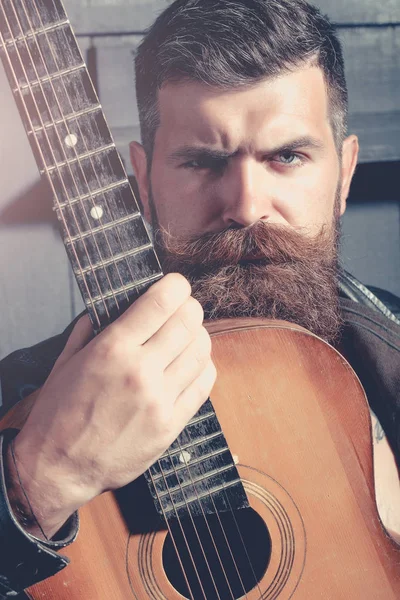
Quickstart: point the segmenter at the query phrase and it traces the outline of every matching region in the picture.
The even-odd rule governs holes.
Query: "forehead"
[[[224,90],[193,81],[165,84],[160,90],[158,100],[160,122],[156,137],[156,142],[169,144],[194,143],[217,145],[232,150],[240,145],[247,144],[257,145],[277,141],[275,138],[311,135],[329,138],[333,138],[329,120],[329,104],[326,83],[321,69],[313,66],[295,70],[273,79],[268,79],[244,88]]]

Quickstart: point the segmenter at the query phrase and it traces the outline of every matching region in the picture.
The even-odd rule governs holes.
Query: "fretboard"
[[[161,268],[128,181],[126,173],[104,117],[103,112],[63,7],[59,0],[0,0],[0,53],[41,174],[50,186],[65,245],[83,298],[96,333],[114,320],[143,292],[162,275]]]
[[[63,240],[96,334],[114,320],[153,283],[162,277],[162,271],[137,204],[67,17],[59,0],[0,0],[0,54],[41,174],[50,187],[54,198],[54,208],[60,223]],[[248,505],[244,490],[212,406],[209,400],[164,455],[145,475],[160,514],[168,518],[191,512],[196,514],[241,508]]]
[[[210,401],[208,400],[170,447],[145,475],[158,512],[167,519],[186,517],[189,510],[193,517],[240,509],[249,506],[245,492],[232,456]]]

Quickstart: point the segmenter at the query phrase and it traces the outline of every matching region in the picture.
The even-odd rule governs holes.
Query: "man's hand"
[[[35,403],[26,424],[16,438],[14,446],[15,462],[8,460],[11,475],[12,499],[23,501],[16,478],[15,464],[35,516],[48,538],[53,536],[75,510],[103,491],[118,488],[137,478],[164,452],[207,398],[215,381],[215,368],[210,358],[211,341],[203,325],[203,312],[199,303],[190,296],[190,284],[179,274],[169,274],[154,285],[114,323],[87,344],[92,334],[89,320],[86,316],[78,322]]]

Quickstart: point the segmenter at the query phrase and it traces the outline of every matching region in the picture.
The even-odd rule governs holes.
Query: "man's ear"
[[[132,166],[139,190],[140,197],[143,207],[143,215],[147,222],[151,223],[151,213],[149,203],[149,186],[148,167],[147,156],[143,146],[139,143],[135,141],[130,143],[130,157]]]
[[[341,195],[340,215],[344,214],[346,208],[346,204],[349,193],[351,182],[354,174],[358,159],[359,145],[357,136],[351,135],[344,140],[342,150],[342,172]]]

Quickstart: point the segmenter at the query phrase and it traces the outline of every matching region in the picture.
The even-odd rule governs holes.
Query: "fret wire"
[[[32,88],[43,85],[45,83],[50,83],[56,79],[61,78],[72,73],[82,70],[86,69],[85,63],[81,63],[81,64],[49,74],[43,77],[39,77],[35,80],[31,81],[27,84],[21,84],[19,88],[23,91],[27,89],[31,90]],[[38,72],[36,71],[36,72],[38,76]],[[34,39],[34,36],[31,38]]]
[[[42,33],[52,31],[61,27],[64,25],[70,25],[69,19],[65,19],[51,25],[46,26],[43,28],[39,28],[19,36],[13,37],[13,39],[8,40],[4,41],[6,46],[11,45],[20,41],[24,41],[25,39],[29,39],[34,36],[36,36]]]
[[[194,448],[196,445],[210,441],[222,435],[224,435],[223,434],[222,430],[220,430],[216,432],[202,437],[193,442],[192,440],[176,449],[173,450],[172,455],[178,455],[180,454],[182,450],[186,450],[192,447]],[[167,457],[166,453],[162,454],[161,458]]]
[[[234,468],[236,466],[231,464],[223,467],[219,467],[210,471],[204,472],[204,470],[202,476],[194,477],[191,481],[187,481],[181,484],[182,488],[186,488],[197,483],[207,482],[205,481],[213,476],[219,475]],[[177,485],[172,487],[168,487],[170,492],[174,493],[179,490],[179,486]],[[164,492],[159,492],[159,497],[164,497],[168,492],[166,491]],[[192,461],[185,467],[189,470],[193,466]],[[236,478],[235,482],[239,481],[241,480]],[[171,475],[175,473],[171,473]]]
[[[230,482],[224,483],[210,491],[210,490],[199,493],[198,497],[190,499],[185,499],[184,501],[178,502],[174,504],[175,509],[178,508],[184,508],[187,504],[191,504],[198,500],[210,497],[211,500],[212,495],[222,491],[227,488],[232,487],[242,482],[240,478],[239,478]],[[215,511],[217,516],[219,511]]]
[[[91,157],[111,149],[116,149],[114,142],[95,150],[89,151],[81,155],[77,154],[75,158],[70,159],[66,158],[66,160],[60,163],[56,163],[55,165],[50,166],[46,168],[46,172],[51,172],[57,169],[64,167],[68,165],[73,165],[79,163],[83,160]],[[89,195],[92,196],[92,194]]]
[[[78,118],[87,114],[91,114],[93,112],[102,112],[102,105],[99,103],[86,109],[83,109],[79,111],[75,111],[72,113],[65,115],[60,119],[55,119],[50,123],[35,127],[31,130],[27,131],[28,134],[32,134],[39,133],[45,129],[49,129],[58,125],[63,124],[65,120],[68,121],[74,119],[78,119]]]
[[[97,189],[93,190],[91,194],[94,197],[101,195],[118,187],[125,185],[129,185],[129,180],[126,178],[116,182],[107,186]],[[57,207],[53,207],[53,210],[61,210],[67,207],[71,207],[75,204],[90,198],[90,194],[85,194],[71,199],[67,202],[60,202]],[[138,213],[130,213],[133,214],[138,214],[138,216],[142,216],[138,210]]]
[[[5,47],[4,38],[0,30],[0,39],[4,49],[4,54],[9,66],[10,72],[14,79],[16,84],[18,85],[18,79],[10,57]],[[20,100],[26,116],[26,118],[29,122],[31,129],[33,125],[28,108],[25,102],[22,92],[20,92]],[[100,318],[94,302],[91,302],[91,307],[93,311],[93,317],[96,317],[98,323],[100,326]],[[9,23],[3,4],[0,1],[0,5],[5,18],[5,21],[10,32],[11,30]],[[35,140],[39,154],[44,164],[45,164],[45,159],[42,152],[41,147],[36,138]],[[57,201],[57,193],[50,177],[49,176],[48,181],[53,192],[55,200]],[[75,258],[80,266],[80,261],[78,256],[75,252]],[[38,113],[40,118],[40,112],[36,104],[35,98],[34,100]],[[19,58],[23,70],[25,70],[20,57]],[[88,295],[90,296],[88,288],[85,281]],[[64,221],[67,232],[68,228]]]
[[[192,465],[196,465],[211,458],[214,458],[226,452],[230,452],[228,446],[214,451],[206,455],[198,456],[190,461]],[[163,472],[168,476],[186,468],[184,464],[179,464],[181,465],[176,465],[174,470],[168,471]],[[153,472],[153,476],[156,481],[161,478],[161,474],[154,474]]]
[[[198,416],[196,415],[189,421],[188,425],[192,425],[211,418],[216,418],[216,416],[215,412],[207,412],[209,413],[202,414]]]
[[[123,293],[131,291],[140,287],[147,283],[151,283],[156,281],[163,277],[163,273],[159,273],[149,277],[147,277],[137,281],[134,283],[126,285],[119,289],[115,290],[115,294]],[[103,298],[106,299],[113,297],[113,293],[109,292],[110,293],[105,293],[101,296],[93,297],[93,302],[100,302]]]
[[[40,46],[38,43],[37,38],[33,36],[45,70],[48,72],[47,65],[45,60]],[[61,115],[63,114],[63,110],[59,102],[58,97],[55,91],[52,80],[50,77],[49,82],[51,87],[59,110]],[[47,33],[44,33],[45,37],[47,41],[49,49],[52,55],[56,68],[58,64],[54,53],[51,45],[49,41]],[[25,13],[27,19],[32,29],[31,22],[24,0],[21,0],[21,6]],[[44,94],[42,83],[39,83],[42,93],[43,93],[50,117],[52,118],[52,112],[46,98]],[[79,195],[79,189],[77,185],[76,180],[70,165],[68,165],[70,173],[75,185],[76,189]],[[26,45],[30,58],[34,67],[34,69],[39,81],[40,79],[35,65],[32,59],[32,55],[28,46]],[[90,187],[83,169],[78,159],[78,164],[79,164],[89,192],[90,194]],[[66,158],[64,147],[58,134],[58,130],[56,128],[55,131],[61,148],[64,152]],[[94,276],[101,295],[102,293],[101,287],[95,271]],[[100,259],[102,256],[96,239],[94,235],[94,242],[99,253]],[[106,276],[110,285],[110,288],[113,289],[109,276],[107,271],[105,269]],[[37,11],[37,14],[42,25],[43,23],[41,17],[37,8],[35,2],[34,5]],[[62,77],[61,79],[62,84],[67,97],[68,99],[68,94]],[[85,215],[90,229],[90,222],[88,218],[85,210],[83,209]],[[64,123],[66,127],[68,134],[70,133],[67,123],[64,118]],[[20,25],[20,21],[14,7],[14,12],[17,19]],[[117,299],[115,295],[114,299],[118,308],[119,308],[119,304]],[[110,319],[110,315],[107,307],[106,309],[107,314]],[[89,260],[90,265],[91,263],[90,254],[88,254]],[[76,225],[79,232],[79,226],[76,221]],[[109,246],[109,244],[107,236],[105,236],[107,242]],[[97,180],[98,178],[96,171],[94,170],[96,174]],[[122,284],[122,279],[120,276],[121,282]],[[61,174],[60,176],[61,180],[62,178]],[[93,201],[93,207],[95,206]],[[104,303],[105,307],[107,305]],[[48,142],[50,144],[49,139]],[[69,197],[67,194],[67,198]],[[72,104],[71,107],[72,110]],[[111,252],[111,246],[110,249]]]
[[[144,251],[152,248],[152,243],[147,244],[133,249],[129,251],[125,251],[119,254],[114,254],[112,258],[103,260],[105,261],[101,264],[94,264],[93,267],[85,267],[77,273],[81,275],[91,271],[92,268],[96,269],[113,264],[114,261],[118,261],[126,259],[128,257],[134,256]]]
[[[68,236],[68,238],[63,241],[67,244],[89,237],[94,234],[101,233],[105,230],[110,229],[117,227],[122,224],[127,223],[133,220],[140,218],[141,216],[140,212],[135,213],[131,213],[126,216],[116,220],[108,224],[103,225],[89,230],[81,233],[80,235],[72,236]]]
[[[86,141],[81,131],[79,121],[78,123],[78,127],[80,131],[81,136],[85,144],[86,150],[87,148]],[[54,55],[53,49],[49,43],[49,47],[52,54],[56,65],[57,61]],[[121,249],[123,251],[123,247],[119,232],[117,228],[117,234],[119,238]],[[122,285],[123,285],[122,277],[121,276],[117,265],[115,265]],[[112,253],[108,238],[105,232],[104,234],[105,238],[109,247],[111,253]],[[127,261],[127,265],[132,278],[134,279],[129,263]],[[63,30],[64,35],[66,39],[66,32],[64,28]],[[97,172],[94,168],[94,170],[98,180]],[[111,289],[112,287],[111,281],[109,281]],[[68,98],[67,92],[64,85],[64,88]],[[38,14],[40,21],[41,19],[39,12]],[[104,198],[105,203],[107,203],[105,196]],[[90,193],[90,189],[88,185],[89,194]],[[102,225],[102,221],[100,217],[100,222]],[[107,273],[107,277],[109,280],[108,273]],[[65,42],[68,42],[67,38]],[[109,164],[110,168],[111,166],[110,162]],[[93,199],[92,201],[93,205],[94,205]],[[107,157],[108,161],[110,159]],[[24,2],[24,0],[21,1]],[[99,183],[100,186],[100,182]]]

